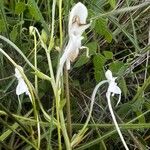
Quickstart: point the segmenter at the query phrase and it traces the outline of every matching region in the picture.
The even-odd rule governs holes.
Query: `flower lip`
[[[109,70],[107,70],[105,74],[106,79],[107,78],[109,85],[109,86],[107,91],[113,94],[111,95],[114,96],[114,94],[118,94],[121,95],[121,89],[118,87],[116,82],[114,81],[118,78],[117,77],[113,77],[112,74],[113,73]]]

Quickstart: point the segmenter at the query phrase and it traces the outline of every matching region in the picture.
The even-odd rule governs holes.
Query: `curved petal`
[[[80,2],[76,4],[72,9],[69,16],[69,22],[68,27],[69,37],[72,34],[76,35],[80,35],[81,36],[86,29],[90,26],[90,24],[86,24],[86,20],[88,15],[88,12],[86,6],[84,5]]]
[[[72,24],[76,16],[77,17],[78,15],[80,23],[81,24],[86,24],[86,20],[88,15],[88,12],[86,6],[80,2],[77,3],[77,4],[72,7],[69,18],[69,23]]]
[[[71,38],[70,38],[68,43],[61,58],[60,59],[60,65],[62,68],[64,64],[67,60],[67,59],[72,62],[75,60],[79,53],[79,49],[81,46],[81,40],[84,38],[81,36],[76,36],[72,35]]]
[[[16,88],[16,94],[18,95],[22,95],[20,94],[26,93],[28,96],[29,90],[28,92],[28,88],[24,80],[23,79],[19,79],[21,80],[18,80],[18,84]]]

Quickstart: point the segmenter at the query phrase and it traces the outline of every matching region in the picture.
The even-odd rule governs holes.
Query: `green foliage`
[[[100,35],[104,36],[108,43],[111,43],[112,39],[112,34],[110,30],[109,30],[107,26],[108,22],[108,19],[106,18],[101,18],[97,20],[96,19],[95,28],[96,33],[100,34]]]
[[[116,0],[108,0],[110,5],[111,5],[112,8],[115,8],[116,4]]]
[[[23,13],[26,8],[26,4],[23,2],[18,2],[15,7],[15,13],[19,15],[19,14]]]
[[[122,131],[127,143],[131,149],[136,148],[140,150],[146,149],[150,145],[149,138],[149,134],[150,92],[149,88],[150,84],[149,45],[148,47],[149,36],[149,6],[148,2],[123,0],[124,1],[108,0],[92,0],[84,2],[88,9],[89,14],[87,22],[92,20],[91,27],[83,34],[84,38],[81,44],[89,49],[89,57],[87,57],[85,48],[79,51],[79,55],[74,62],[71,63],[72,68],[69,72],[69,83],[71,106],[71,114],[73,133],[77,133],[77,130],[82,128],[88,115],[91,101],[90,97],[96,84],[105,79],[105,71],[109,68],[112,72],[114,77],[117,77],[116,81],[122,92],[121,102],[115,107],[118,97],[115,95],[111,102]],[[0,2],[0,34],[9,39],[17,46],[26,57],[22,57],[16,50],[14,46],[10,46],[7,41],[0,40],[0,46],[15,62],[23,67],[26,76],[32,84],[31,88],[35,86],[35,76],[38,80],[38,90],[32,91],[35,96],[35,101],[31,101],[27,95],[20,96],[21,107],[20,107],[18,98],[15,93],[15,89],[18,82],[14,76],[14,67],[0,52],[0,104],[7,109],[0,109],[0,120],[1,124],[0,137],[0,149],[37,149],[37,138],[40,129],[40,138],[41,144],[40,149],[59,149],[57,140],[58,136],[56,126],[56,111],[55,96],[60,95],[59,110],[64,111],[64,126],[66,123],[66,103],[65,88],[66,84],[63,75],[61,79],[62,87],[58,93],[54,93],[51,83],[52,79],[50,73],[47,56],[50,56],[53,69],[54,76],[56,75],[59,59],[66,45],[68,38],[68,15],[70,8],[78,1],[62,1],[63,3],[61,12],[62,16],[61,20],[63,25],[63,43],[62,47],[58,47],[60,44],[59,13],[60,1],[56,1],[56,8],[54,20],[54,35],[51,39],[52,25],[52,5],[54,1],[40,1],[32,0],[24,1],[6,0]],[[115,130],[107,107],[107,103],[105,95],[107,85],[104,85],[99,91],[96,96],[92,113],[86,134],[84,138],[74,149],[78,150],[89,149],[123,149],[120,139]],[[37,51],[37,67],[39,71],[33,69],[35,62],[35,45],[33,36],[29,35],[29,26],[35,26],[38,30],[44,43],[50,50],[46,55],[45,50],[41,47],[39,38],[36,33],[37,41],[36,45]],[[61,135],[62,149],[66,149],[64,139]],[[36,126],[39,122],[40,128]],[[30,62],[33,64],[32,68]],[[38,118],[36,115],[38,112]]]
[[[12,42],[15,42],[17,38],[18,34],[18,31],[17,26],[14,26],[12,31],[10,33],[10,38]]]
[[[0,32],[5,32],[6,30],[5,23],[3,19],[0,19]]]
[[[104,75],[104,65],[106,61],[106,59],[103,55],[99,54],[98,54],[96,55],[95,55],[93,59],[94,71],[94,75],[95,79],[97,82],[103,80],[105,78]]]

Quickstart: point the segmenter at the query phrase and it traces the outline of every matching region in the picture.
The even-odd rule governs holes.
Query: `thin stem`
[[[60,39],[60,47],[62,47],[62,36],[63,38],[62,33],[63,35],[62,28],[62,0],[59,0],[59,25]]]
[[[107,100],[109,109],[114,123],[117,131],[125,148],[126,150],[130,150],[129,149],[127,145],[121,132],[117,122],[112,108],[110,98],[110,94],[112,93],[108,92],[107,91],[106,96]]]
[[[59,150],[62,150],[61,141],[61,132],[60,121],[59,114],[59,110],[60,106],[59,108],[60,99],[59,88],[58,90],[56,85],[53,71],[52,64],[50,56],[50,53],[46,50],[45,49],[46,53],[46,54],[48,62],[49,70],[50,70],[51,82],[55,97],[56,103],[56,112],[57,126],[58,138]]]
[[[32,64],[28,59],[18,47],[12,42],[8,39],[3,36],[0,35],[0,39],[4,40],[6,42],[12,46],[22,57],[31,68],[35,71],[46,77],[49,81],[50,80],[52,79],[50,78],[46,75],[41,72],[34,67],[34,65],[32,65]]]
[[[46,50],[45,49],[47,58],[50,74],[51,80],[52,88],[53,86],[53,90],[55,93],[55,87],[56,89],[55,83],[54,72],[53,71],[52,64],[50,56],[50,53]]]
[[[26,83],[28,88],[30,92],[29,97],[31,101],[33,107],[35,119],[37,120],[38,135],[38,148],[40,148],[40,125],[39,121],[38,112],[36,108],[36,106],[34,94],[32,86],[33,87],[32,85],[23,72],[13,59],[2,49],[0,47],[0,51],[12,64],[18,69],[22,76],[25,81],[25,83]]]
[[[64,72],[65,78],[65,90],[66,100],[67,114],[67,129],[70,140],[72,136],[72,130],[71,121],[71,117],[70,102],[70,97],[69,92],[70,94],[69,90],[69,86],[68,75],[68,71],[65,65],[65,71],[64,69],[65,74]]]
[[[54,29],[55,25],[54,27],[55,23],[55,12],[56,0],[53,0],[52,11],[52,17],[51,30],[50,41],[48,49],[49,53],[51,49],[53,44],[53,41],[54,37],[53,39],[54,33]]]
[[[59,150],[63,149],[62,148],[61,143],[61,130],[60,125],[61,127],[60,122],[59,114],[60,104],[59,106],[60,100],[60,94],[57,92],[59,91],[58,89],[55,96],[56,104],[56,111],[57,125],[58,138]]]
[[[64,119],[63,112],[61,109],[59,112],[61,123],[62,132],[63,134],[66,146],[66,150],[71,150],[72,149],[71,146],[69,138],[67,132]]]
[[[87,126],[90,120],[92,113],[94,103],[96,94],[98,89],[99,89],[100,86],[109,81],[105,80],[103,81],[102,81],[96,85],[96,86],[93,91],[91,98],[91,102],[90,107],[89,114],[85,123],[83,127],[76,136],[71,143],[72,147],[73,146],[77,143],[78,143],[78,142],[83,135],[86,131]]]
[[[37,70],[37,41],[35,33],[35,31],[33,35],[34,35],[34,65]],[[36,74],[35,76],[35,89],[38,94],[38,78]]]

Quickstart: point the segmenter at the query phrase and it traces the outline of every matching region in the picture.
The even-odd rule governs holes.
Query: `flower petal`
[[[71,61],[72,62],[75,60],[79,53],[79,49],[81,46],[81,40],[84,38],[81,36],[76,36],[72,35],[71,38],[70,38],[68,43],[61,58],[60,59],[60,66],[63,66],[64,64],[67,60],[67,59]]]
[[[90,24],[86,24],[86,21],[88,14],[87,8],[80,2],[76,4],[72,9],[69,16],[69,21],[68,28],[69,36],[71,36],[71,34],[78,35],[80,35],[81,36],[86,29],[90,26]]]
[[[75,4],[71,10],[69,18],[69,24],[72,24],[76,16],[77,17],[78,15],[80,23],[81,24],[86,24],[86,20],[88,15],[88,12],[86,6],[80,2],[79,1],[76,5]]]
[[[112,77],[112,72],[109,70],[107,70],[105,74],[106,79],[108,80],[112,80],[113,76]]]
[[[22,95],[20,94],[26,93],[28,96],[29,94],[28,88],[24,80],[23,79],[19,79],[18,82],[18,84],[16,88],[16,94],[18,95]]]

